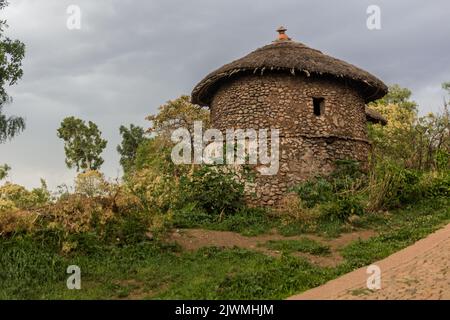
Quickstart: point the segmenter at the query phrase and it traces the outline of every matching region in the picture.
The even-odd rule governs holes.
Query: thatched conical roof
[[[261,75],[268,72],[284,72],[294,75],[299,75],[326,77],[331,77],[354,84],[358,87],[366,102],[372,101],[382,97],[387,93],[387,86],[380,80],[371,74],[353,65],[322,53],[321,51],[313,49],[301,43],[293,41],[284,34],[285,29],[283,28],[279,39],[268,45],[262,47],[241,58],[223,66],[208,75],[196,85],[192,93],[192,102],[196,104],[205,105],[209,105],[215,92],[222,82],[241,74],[249,73],[253,73]]]
[[[386,125],[387,123],[387,119],[385,118],[377,111],[368,107],[366,107],[365,110],[366,119],[368,122],[377,123],[382,125]]]

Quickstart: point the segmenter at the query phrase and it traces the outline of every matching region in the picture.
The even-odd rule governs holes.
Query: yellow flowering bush
[[[11,211],[4,211],[0,210],[0,237],[6,236],[16,232],[28,232],[32,230],[35,225],[35,223],[39,216],[37,213],[26,211],[22,211],[15,209]]]
[[[78,174],[75,180],[75,193],[85,195],[89,197],[99,197],[104,196],[108,194],[110,188],[110,184],[106,181],[104,175],[100,172],[96,170],[90,170],[85,172]]]
[[[0,213],[13,212],[18,210],[18,209],[13,201],[6,199],[4,199],[0,198]]]
[[[133,173],[127,184],[127,187],[131,194],[135,196],[140,202],[143,209],[149,212],[167,212],[170,208],[172,202],[173,204],[177,194],[177,184],[175,179],[168,175],[159,172],[151,168],[145,168]]]
[[[36,188],[31,191],[20,185],[11,183],[6,183],[0,187],[0,200],[12,202],[15,207],[22,209],[31,209],[38,206],[45,204],[50,201],[50,194],[47,189],[45,181],[41,181],[42,186],[40,188]]]
[[[108,222],[114,218],[114,212],[100,201],[92,199],[83,195],[71,195],[49,206],[42,212],[48,222],[49,229],[63,230],[65,234],[77,234],[92,231],[96,227],[101,233],[102,227]]]

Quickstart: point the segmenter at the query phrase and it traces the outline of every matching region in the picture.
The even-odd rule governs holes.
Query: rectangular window
[[[313,98],[313,109],[314,113],[316,116],[320,116],[324,114],[325,108],[325,99],[323,98]]]

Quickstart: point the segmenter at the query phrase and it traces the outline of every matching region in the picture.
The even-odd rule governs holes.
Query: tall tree
[[[395,85],[389,88],[389,93],[385,97],[370,104],[370,107],[380,112],[388,120],[388,124],[383,127],[379,125],[369,125],[369,136],[373,144],[374,155],[383,158],[396,162],[409,168],[418,169],[441,169],[448,168],[450,160],[450,118],[447,106],[445,104],[443,113],[430,113],[419,118],[416,102],[410,100],[411,94],[410,90]],[[450,84],[443,84],[444,89],[450,89]]]
[[[121,157],[120,159],[120,163],[122,166],[125,173],[129,172],[129,171],[133,166],[136,156],[138,148],[143,142],[147,140],[144,129],[141,127],[130,124],[129,128],[125,126],[120,126],[120,133],[122,137],[122,141],[120,145],[117,146],[117,150]]]
[[[107,144],[107,141],[102,139],[101,133],[96,124],[90,121],[86,124],[83,120],[76,118],[72,116],[64,119],[61,124],[60,128],[57,130],[59,138],[63,139],[65,144],[64,148],[66,156],[66,165],[70,168],[76,167],[77,171],[98,170],[104,162],[103,158],[100,156]]]
[[[23,118],[15,116],[6,116],[3,112],[4,107],[11,99],[7,92],[6,87],[14,85],[23,76],[22,65],[22,60],[25,54],[25,45],[18,40],[13,40],[3,34],[8,26],[5,20],[0,20],[0,143],[15,136],[25,128],[25,122]],[[5,0],[0,0],[0,10],[3,10],[9,3]]]
[[[151,126],[148,131],[167,138],[170,139],[170,136],[173,130],[180,128],[186,128],[193,134],[194,121],[202,121],[204,130],[205,129],[209,128],[209,111],[197,105],[191,103],[189,96],[184,95],[176,99],[168,101],[166,104],[160,106],[156,115],[150,115],[145,118],[151,122]]]

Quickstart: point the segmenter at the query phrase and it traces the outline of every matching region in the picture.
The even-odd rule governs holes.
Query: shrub
[[[181,209],[175,210],[173,217],[173,226],[181,228],[186,228],[199,227],[205,224],[212,223],[214,222],[214,217],[204,211],[198,207],[196,203],[186,203]]]
[[[348,196],[344,197],[341,197],[335,200],[336,201],[329,202],[321,207],[321,217],[328,220],[335,221],[337,220],[342,221],[348,221],[349,217],[355,215],[359,216],[364,214],[364,209],[360,201],[356,197],[352,196]]]
[[[0,213],[4,213],[17,211],[18,209],[13,201],[6,199],[4,199],[0,198]]]
[[[374,211],[382,209],[388,209],[395,208],[407,203],[412,203],[421,198],[422,191],[419,185],[421,175],[416,171],[399,167],[399,166],[391,162],[386,162],[378,164],[378,165],[371,174],[369,181],[369,185],[368,189],[369,195],[368,206],[369,210]]]
[[[152,212],[165,213],[170,210],[177,198],[178,184],[174,178],[169,175],[150,168],[144,168],[132,173],[126,183],[126,186],[130,193],[137,199],[142,209],[147,212]]]
[[[0,180],[1,180],[5,179],[8,175],[9,170],[10,172],[11,167],[10,167],[6,164],[2,165],[0,165]]]
[[[306,207],[311,208],[318,204],[330,201],[334,198],[333,185],[329,181],[322,177],[317,177],[302,183],[293,188],[293,191],[296,192]]]
[[[84,195],[73,194],[55,203],[46,207],[42,212],[48,224],[48,229],[62,230],[66,235],[71,234],[77,234],[92,231],[96,229],[99,230],[101,226],[105,226],[108,221],[112,219],[114,215],[111,209],[106,207],[97,199],[90,198]]]
[[[276,216],[280,218],[283,224],[287,224],[293,221],[300,222],[305,224],[309,223],[313,221],[317,218],[317,211],[312,208],[307,208],[299,197],[296,193],[289,193],[282,198],[279,205],[275,210]]]
[[[450,172],[444,172],[438,173],[436,172],[431,172],[433,173],[425,174],[423,177],[420,184],[420,187],[423,192],[424,196],[428,198],[441,197],[450,197]]]
[[[244,184],[239,179],[235,172],[225,167],[209,166],[201,166],[190,176],[181,177],[181,191],[185,203],[196,203],[198,208],[211,215],[232,214],[244,207]]]
[[[109,185],[104,176],[101,172],[94,170],[88,170],[88,171],[78,174],[75,180],[75,193],[89,197],[97,197],[104,196],[108,193],[109,189]]]
[[[343,191],[348,193],[348,191],[353,192],[362,188],[366,180],[365,174],[361,170],[359,162],[351,159],[341,159],[335,161],[335,169],[330,175],[328,179],[331,183],[333,185],[333,189],[335,193]]]
[[[31,209],[35,207],[40,206],[48,202],[50,198],[50,194],[48,191],[44,181],[42,179],[42,187],[33,189],[32,191],[28,191],[25,187],[15,184],[7,183],[0,187],[0,199],[4,201],[8,201],[14,204],[15,207],[22,209]]]
[[[363,214],[364,210],[359,197],[364,184],[365,176],[361,170],[358,162],[353,160],[338,160],[335,162],[336,168],[328,177],[316,177],[298,185],[293,189],[298,195],[301,201],[306,207],[301,206],[298,212],[302,212],[303,216],[309,216],[311,220],[318,217],[317,210],[310,210],[313,208],[318,207],[319,214],[322,218],[333,221],[347,221],[350,216]]]
[[[235,213],[236,214],[225,216],[224,218],[214,222],[212,228],[218,230],[238,232],[246,236],[253,236],[267,232],[274,227],[276,222],[266,209],[260,208],[256,208],[244,207]]]
[[[35,222],[38,218],[38,214],[26,211],[21,211],[17,210],[13,211],[0,211],[0,238],[3,237],[8,236],[14,233],[27,232],[32,231],[35,225]]]

